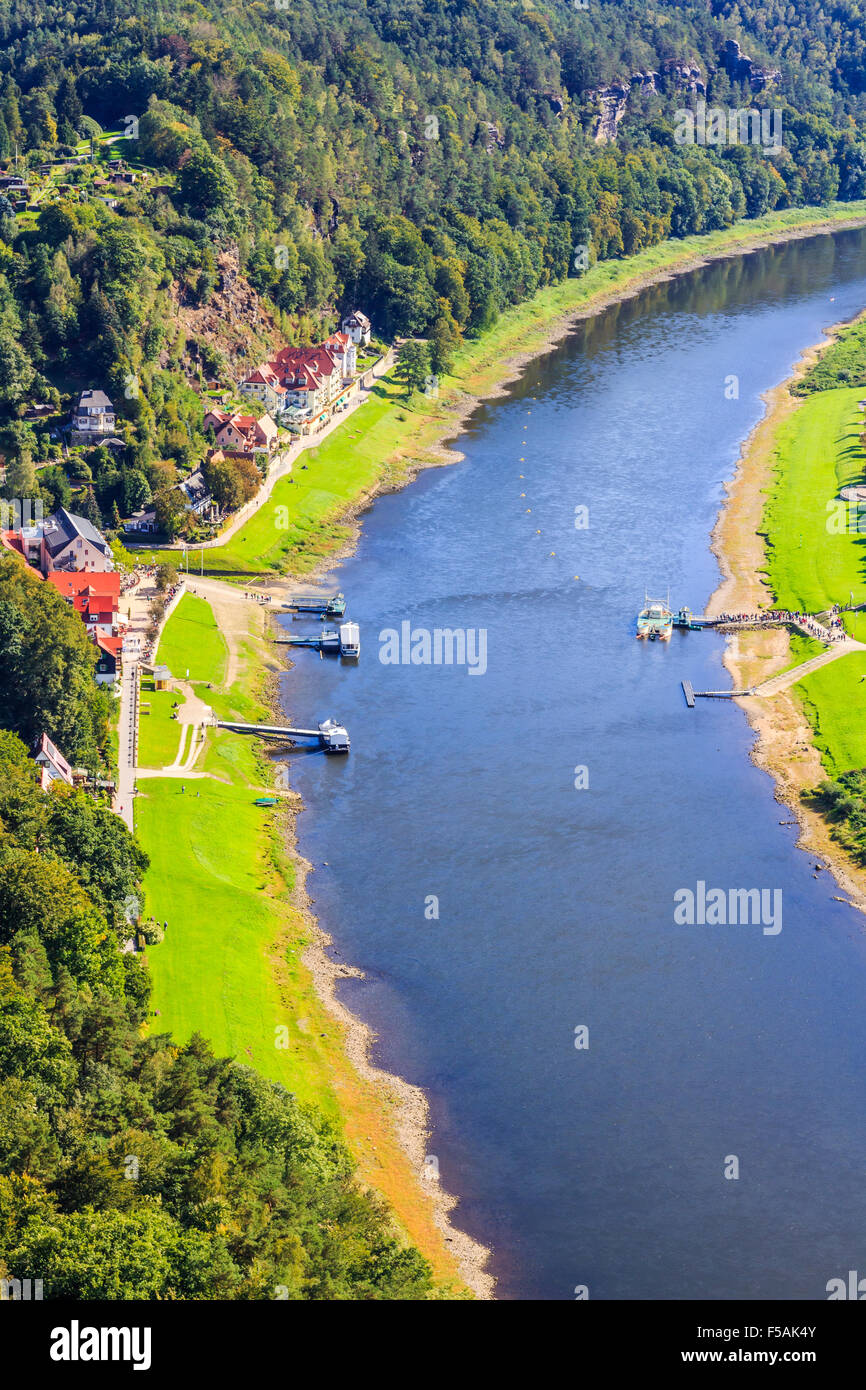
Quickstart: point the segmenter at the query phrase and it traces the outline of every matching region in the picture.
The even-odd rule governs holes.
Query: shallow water
[[[866,306],[866,235],[857,232],[799,242],[709,266],[603,313],[529,368],[505,396],[479,408],[458,442],[466,458],[374,503],[356,554],[332,576],[361,627],[362,657],[357,667],[301,650],[283,687],[285,707],[301,723],[335,714],[351,731],[351,757],[295,756],[290,777],[309,809],[299,818],[300,849],[316,866],[307,886],[342,958],[367,972],[340,996],[379,1033],[373,1060],[426,1088],[442,1185],[461,1198],[455,1222],[492,1247],[500,1299],[570,1299],[580,1284],[596,1299],[824,1298],[827,1280],[866,1265],[866,1072],[866,940],[863,917],[833,898],[837,884],[800,851],[768,777],[749,762],[752,735],[742,711],[721,701],[686,710],[679,682],[724,689],[723,640],[712,633],[675,633],[670,645],[637,643],[632,633],[645,588],[700,611],[719,577],[708,539],[741,443],[763,411],[759,393],[782,380],[824,327]],[[768,936],[759,925],[675,925],[674,892],[703,880],[711,887],[783,889],[782,931]],[[487,630],[487,670],[379,662],[379,632],[408,620],[413,627]],[[576,1026],[589,1027],[589,1049],[575,1048]],[[575,529],[575,507],[588,507],[588,529]],[[438,921],[424,917],[429,895],[438,896]],[[723,1176],[729,1155],[739,1159],[738,1179]],[[739,378],[739,399],[725,398],[730,376]],[[575,768],[584,766],[589,788],[575,789]]]

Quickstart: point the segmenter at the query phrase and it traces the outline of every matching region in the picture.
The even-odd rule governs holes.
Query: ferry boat
[[[638,615],[636,636],[640,639],[669,641],[671,637],[673,626],[673,615],[670,609],[669,600],[650,599],[645,593],[645,605]]]

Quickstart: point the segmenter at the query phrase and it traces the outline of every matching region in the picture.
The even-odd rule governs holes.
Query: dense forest
[[[603,0],[268,0],[159,0],[0,0],[0,436],[5,496],[68,505],[75,495],[94,523],[108,525],[154,499],[169,527],[173,483],[206,457],[203,390],[209,381],[228,388],[268,345],[315,342],[351,307],[364,309],[380,338],[427,336],[443,366],[461,336],[482,333],[504,309],[595,262],[779,208],[866,197],[866,38],[858,0],[614,3]],[[38,791],[28,750],[43,729],[85,767],[106,758],[108,707],[92,681],[94,656],[77,613],[8,555],[0,576],[0,1275],[43,1278],[47,1297],[420,1299],[441,1296],[421,1255],[396,1239],[386,1210],[356,1183],[348,1150],[325,1119],[249,1068],[214,1056],[200,1037],[182,1047],[153,1028],[146,966],[122,947],[145,859],[122,823],[80,790]],[[676,112],[702,101],[720,108],[781,110],[782,145],[679,143]],[[108,391],[122,418],[123,447],[65,456],[57,428],[83,385]],[[861,787],[823,788],[841,818],[861,816]],[[126,165],[122,189],[110,169],[120,156]],[[860,340],[847,367],[861,371]]]
[[[126,420],[124,454],[87,457],[71,481],[87,499],[91,519],[109,524],[157,496],[204,457],[202,381],[236,379],[260,343],[314,341],[348,306],[364,307],[380,336],[426,335],[443,365],[460,335],[484,330],[504,308],[600,259],[629,254],[664,238],[715,229],[774,208],[866,196],[866,48],[860,4],[657,3],[653,5],[521,0],[271,0],[252,4],[94,0],[23,4],[0,2],[0,163],[31,180],[26,202],[0,192],[0,450],[9,463],[6,494],[62,502],[66,484],[56,435],[24,418],[34,400],[68,408],[68,392],[85,382],[109,391]],[[675,113],[702,100],[721,109],[767,108],[782,111],[782,146],[678,144]],[[184,331],[179,310],[224,309],[220,293],[239,281],[254,288],[258,342]],[[144,175],[111,204],[90,176],[112,155],[123,154]],[[45,172],[67,158],[60,182]]]
[[[277,1084],[212,1052],[201,1037],[181,1046],[159,1031],[149,1007],[150,981],[142,956],[122,950],[146,857],[120,818],[85,792],[62,785],[39,791],[29,736],[42,723],[65,736],[88,705],[88,690],[55,682],[59,651],[82,663],[83,624],[60,596],[10,555],[0,557],[0,628],[24,611],[31,620],[12,675],[5,650],[0,661],[0,1277],[42,1279],[45,1298],[420,1299],[438,1295],[421,1254],[396,1239],[387,1211],[355,1181],[353,1160],[332,1125]],[[26,663],[34,693],[44,686],[40,706],[25,714],[16,695]]]

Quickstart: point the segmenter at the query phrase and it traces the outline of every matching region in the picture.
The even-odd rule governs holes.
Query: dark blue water
[[[362,629],[362,657],[357,669],[302,651],[284,685],[285,708],[301,722],[336,714],[353,738],[350,758],[297,757],[290,775],[309,809],[300,818],[300,847],[316,867],[308,887],[342,957],[366,971],[341,997],[380,1034],[374,1060],[426,1089],[443,1186],[461,1197],[456,1222],[492,1247],[499,1297],[569,1299],[583,1283],[593,1299],[823,1299],[828,1279],[866,1266],[866,942],[864,918],[832,897],[839,887],[798,849],[770,780],[748,760],[753,736],[742,712],[722,701],[686,709],[678,682],[688,676],[697,689],[728,687],[718,636],[676,633],[670,645],[636,643],[633,620],[647,588],[700,611],[719,577],[708,539],[741,443],[762,412],[760,393],[781,380],[825,326],[866,306],[866,236],[856,233],[805,241],[706,268],[604,313],[523,374],[507,396],[480,408],[459,440],[466,459],[374,504],[356,555],[334,575]],[[675,926],[673,893],[700,880],[711,886],[783,889],[783,928],[773,937],[756,925]],[[416,628],[486,628],[489,667],[482,677],[456,667],[380,664],[378,634],[407,620]],[[574,1048],[575,1026],[589,1026],[589,1050]],[[424,919],[427,895],[439,896],[439,920]],[[589,508],[589,529],[574,529],[576,506]],[[726,1156],[739,1158],[739,1179],[724,1178]],[[589,788],[575,789],[575,767],[588,768]],[[739,377],[739,399],[725,398],[728,377]]]

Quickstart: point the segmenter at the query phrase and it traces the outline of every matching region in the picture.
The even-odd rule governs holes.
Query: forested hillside
[[[120,818],[84,791],[61,784],[39,791],[29,736],[42,725],[72,741],[75,718],[89,718],[87,692],[54,677],[72,658],[90,675],[78,648],[88,646],[78,614],[15,557],[0,555],[0,625],[8,634],[18,613],[30,617],[11,672],[8,643],[0,660],[0,1278],[42,1279],[45,1298],[379,1299],[435,1297],[429,1267],[419,1253],[398,1240],[382,1204],[355,1181],[353,1160],[331,1124],[278,1085],[214,1053],[198,1036],[182,1047],[162,1033],[149,1006],[151,979],[140,955],[120,949],[130,932],[146,857]],[[34,695],[32,711],[24,713],[16,694],[26,674]]]
[[[274,341],[312,342],[347,306],[363,306],[380,335],[431,335],[443,360],[459,335],[484,329],[504,307],[598,259],[627,254],[669,236],[714,229],[776,207],[866,195],[866,148],[862,136],[866,75],[861,7],[857,4],[622,4],[519,0],[279,0],[252,4],[84,0],[63,4],[0,4],[0,162],[28,178],[27,202],[0,195],[0,447],[10,461],[9,495],[35,490],[31,464],[60,457],[56,438],[21,419],[34,399],[65,406],[67,392],[87,380],[111,392],[128,423],[124,456],[90,460],[95,519],[115,520],[203,457],[201,382],[236,378],[244,363]],[[704,147],[676,143],[675,112],[701,98],[725,108],[767,107],[784,111],[782,147],[776,154],[751,144]],[[120,153],[142,176],[106,199],[106,160]],[[229,324],[225,294],[250,283],[244,310]],[[47,472],[39,480],[46,502],[61,500],[63,477]],[[105,132],[130,136],[106,144]]]

